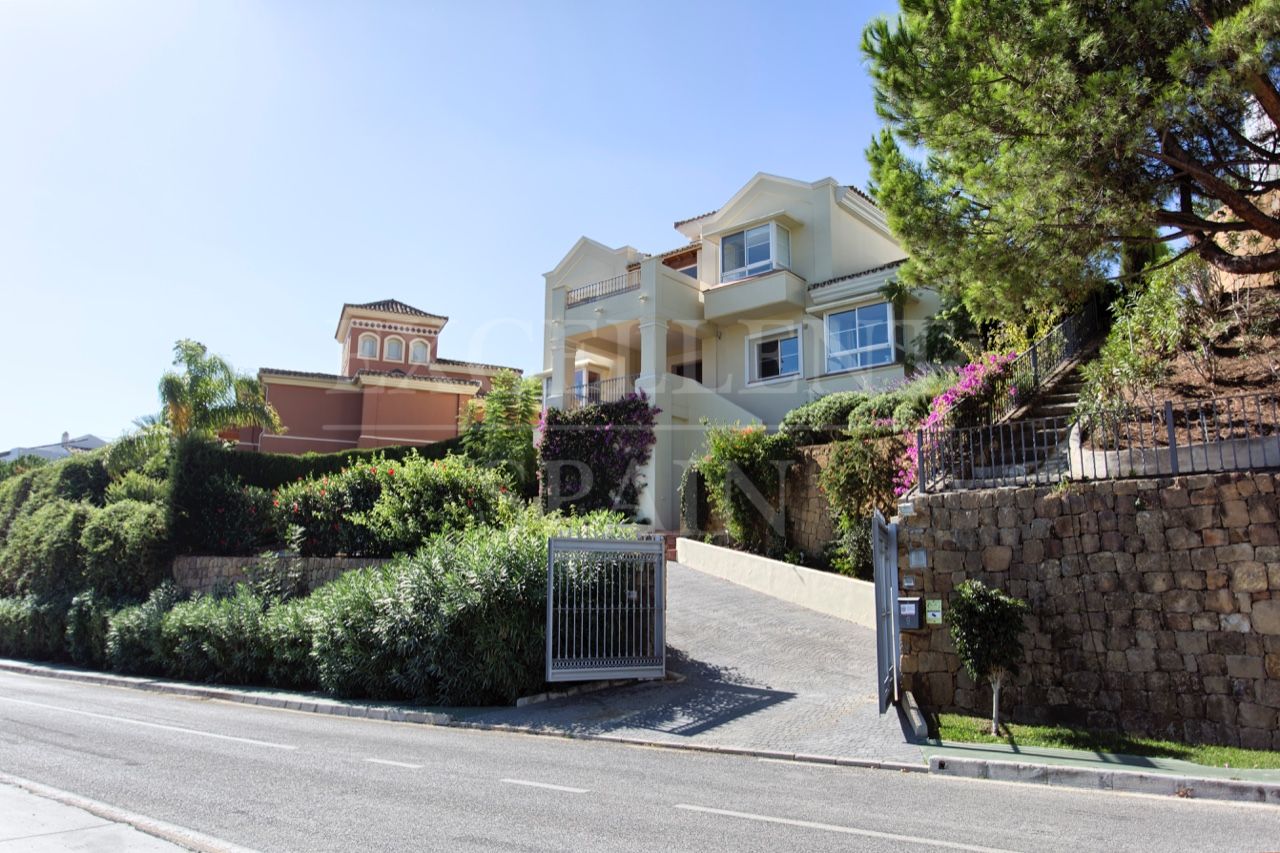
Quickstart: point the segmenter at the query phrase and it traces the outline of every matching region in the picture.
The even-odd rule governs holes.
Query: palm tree
[[[283,428],[277,412],[265,398],[261,384],[253,377],[236,373],[224,359],[210,354],[204,344],[184,338],[174,345],[174,366],[182,367],[182,371],[168,371],[160,378],[159,391],[162,404],[162,417],[173,437],[180,440],[189,436],[213,436],[221,432],[242,427],[261,427],[282,433]]]

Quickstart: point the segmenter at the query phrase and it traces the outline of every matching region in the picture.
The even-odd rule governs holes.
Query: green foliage
[[[72,662],[78,665],[101,669],[107,665],[107,648],[106,641],[110,617],[113,611],[107,600],[90,590],[81,593],[72,598],[66,613],[66,647]]]
[[[336,473],[296,482],[280,489],[276,494],[274,504],[281,523],[288,531],[287,538],[289,545],[303,556],[332,556],[337,555],[362,556],[381,555],[384,549],[380,538],[371,527],[353,520],[373,509],[387,484],[397,475],[404,476],[403,462],[392,462],[376,455],[365,463],[357,464]]]
[[[740,548],[757,553],[775,555],[785,550],[785,528],[780,502],[787,465],[796,459],[795,445],[791,436],[781,432],[769,434],[760,426],[746,427],[721,425],[709,427],[706,434],[706,452],[697,462],[697,467],[705,481],[708,500],[714,513],[722,519],[731,538]]]
[[[96,511],[91,505],[55,498],[30,512],[24,512],[15,519],[0,549],[0,592],[9,595],[35,594],[41,598],[66,600],[83,588],[80,540],[82,532]]]
[[[486,396],[469,402],[463,420],[462,443],[468,456],[480,463],[504,471],[518,491],[527,498],[537,495],[537,461],[532,432],[541,408],[541,385],[538,379],[522,379],[516,371],[502,370],[492,378],[490,390]]]
[[[59,660],[65,656],[65,606],[29,596],[0,597],[0,656],[45,660]]]
[[[1025,602],[975,579],[969,579],[958,585],[950,599],[949,631],[961,663],[975,681],[991,679],[1004,672],[1017,673],[1024,650],[1019,636],[1024,632],[1023,616],[1030,611]]]
[[[264,427],[278,433],[283,430],[277,411],[265,399],[264,390],[256,378],[235,372],[225,360],[209,353],[206,347],[198,342],[184,339],[175,343],[173,364],[182,370],[165,372],[159,383],[159,393],[163,407],[162,420],[176,439],[183,439],[189,436],[213,437],[222,432],[242,427]]]
[[[398,697],[392,684],[405,681],[399,671],[397,654],[391,637],[382,632],[379,620],[383,609],[393,606],[394,571],[386,566],[349,572],[314,592],[305,602],[303,618],[312,643],[311,653],[318,682],[322,689],[337,696],[385,699]],[[400,653],[412,654],[426,638],[419,637]]]
[[[824,444],[838,439],[847,427],[852,411],[871,396],[865,392],[845,391],[831,393],[789,411],[783,418],[779,426],[779,432],[790,436],[797,445]]]
[[[633,513],[638,509],[640,491],[643,486],[640,470],[650,458],[655,440],[654,424],[659,410],[651,405],[643,394],[629,394],[620,400],[587,405],[568,411],[553,409],[547,411],[538,452],[541,487],[545,505],[550,509],[579,512],[609,510]]]
[[[398,467],[391,467],[382,482],[382,490],[370,511],[352,516],[354,521],[368,528],[374,537],[378,554],[412,553],[429,537],[437,533],[495,524],[503,518],[509,503],[505,477],[498,471],[479,467],[463,457],[449,456],[442,460],[428,460],[410,453]]]
[[[105,503],[110,504],[122,501],[138,501],[167,507],[169,491],[167,483],[162,479],[157,479],[136,470],[130,470],[125,472],[109,484],[105,492]]]
[[[85,525],[80,537],[80,558],[82,565],[82,588],[90,589],[109,600],[143,598],[168,575],[170,553],[165,509],[154,504],[130,500],[122,500],[94,513]]]
[[[900,431],[891,426],[876,431],[864,429],[849,439],[835,443],[819,475],[819,485],[827,499],[831,518],[835,523],[837,537],[832,556],[833,565],[843,574],[869,579],[873,572],[870,531],[870,520],[875,509],[887,516],[892,515],[895,502],[895,478],[905,445]]]
[[[1280,12],[1270,0],[1216,4],[1145,2],[1102,5],[1075,0],[1054,4],[993,0],[981,3],[943,3],[902,0],[900,17],[873,21],[862,38],[874,82],[877,110],[888,125],[869,148],[874,195],[910,259],[899,272],[906,284],[939,286],[962,299],[975,317],[1015,320],[1058,305],[1078,303],[1112,267],[1121,244],[1148,240],[1154,224],[1165,241],[1190,237],[1194,249],[1218,267],[1260,272],[1280,268],[1280,252],[1260,246],[1222,247],[1210,237],[1258,227],[1267,237],[1280,236],[1280,222],[1256,205],[1280,156],[1270,144],[1252,144],[1248,119],[1258,107],[1253,93],[1265,93],[1273,122]],[[1212,220],[1207,215],[1226,202],[1230,215]],[[910,150],[924,150],[923,160],[912,159]]]
[[[175,545],[190,553],[229,555],[253,554],[281,545],[284,535],[275,508],[273,495],[265,489],[244,484],[223,472],[201,484],[199,505],[179,507],[175,500],[171,507],[171,521]]]
[[[246,585],[238,585],[231,596],[224,598],[203,596],[177,604],[161,618],[157,651],[166,675],[184,680],[252,684],[265,684],[272,657],[264,626],[267,602]]]
[[[271,653],[266,672],[266,683],[284,688],[308,690],[316,688],[320,683],[315,661],[312,655],[313,635],[311,625],[306,618],[310,604],[305,598],[277,602],[266,612],[262,625],[263,640]]]
[[[0,482],[16,477],[40,467],[49,464],[49,460],[39,456],[31,455],[25,455],[10,461],[0,462]]]
[[[1166,268],[1151,275],[1147,284],[1113,305],[1114,321],[1097,358],[1080,368],[1085,382],[1076,416],[1089,416],[1115,412],[1136,401],[1152,403],[1151,393],[1167,373],[1170,357],[1197,333],[1186,323],[1185,299],[1179,291],[1177,268]]]
[[[107,658],[111,668],[119,672],[141,675],[162,675],[164,671],[161,654],[161,629],[165,614],[183,599],[181,592],[172,582],[166,582],[154,589],[144,603],[123,608],[109,617],[106,641]]]

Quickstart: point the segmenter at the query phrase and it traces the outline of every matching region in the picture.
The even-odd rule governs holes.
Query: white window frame
[[[891,301],[874,301],[831,309],[823,314],[823,332],[824,366],[827,375],[852,372],[886,367],[898,363],[897,326],[897,316]],[[831,329],[830,320],[833,316],[875,307],[883,304],[886,308],[888,331],[888,342],[884,344],[837,351],[831,350]],[[885,348],[889,349],[890,359],[884,363],[862,366],[833,368],[831,362],[833,356],[855,355]]]
[[[795,380],[804,376],[804,346],[803,323],[750,335],[746,338],[745,373],[748,385],[761,385]],[[758,348],[760,344],[773,340],[781,340],[795,336],[797,343],[797,367],[796,371],[765,378],[758,377],[759,363]]]
[[[406,355],[409,364],[420,364],[425,365],[430,363],[430,354],[431,356],[430,344],[424,339],[419,338],[411,340]],[[413,358],[413,348],[420,344],[425,348],[425,355],[423,359],[419,360]]]
[[[791,261],[790,238],[790,229],[776,221],[771,221],[756,225],[721,236],[719,249],[720,283],[727,284],[782,269],[789,269]],[[770,254],[768,262],[747,263],[746,252],[746,236],[748,232],[755,231],[761,228],[768,228]],[[724,266],[724,248],[727,240],[742,234],[744,242],[744,266],[726,270]],[[780,233],[785,235],[783,240],[778,237]]]
[[[406,356],[406,349],[405,340],[401,337],[397,335],[390,335],[385,338],[383,342],[383,361],[404,363]],[[400,357],[392,357],[390,353],[390,347],[393,342],[398,342],[400,346]]]
[[[372,333],[363,333],[358,337],[357,350],[357,358],[366,359],[378,360],[380,356],[380,351],[381,343],[378,336]],[[364,351],[364,344],[366,340],[373,340],[373,355],[366,355]]]

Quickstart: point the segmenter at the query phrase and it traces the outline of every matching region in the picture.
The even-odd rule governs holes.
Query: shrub
[[[780,424],[779,431],[790,436],[797,445],[826,444],[841,437],[850,420],[851,413],[869,399],[868,393],[856,391],[845,391],[832,393],[787,412]]]
[[[106,641],[112,609],[104,599],[92,591],[85,591],[73,597],[66,614],[66,647],[72,661],[78,665],[101,669],[107,664],[107,646]]]
[[[80,548],[83,566],[83,587],[93,590],[106,599],[141,599],[163,580],[168,572],[168,535],[165,510],[157,505],[130,500],[122,500],[97,511],[84,527],[80,537]]]
[[[252,554],[283,545],[283,532],[279,527],[271,493],[259,487],[242,484],[229,474],[221,473],[205,483],[201,493],[203,503],[197,506],[180,507],[176,500],[172,503],[170,517],[175,545],[193,553],[228,555]]]
[[[289,689],[314,689],[319,684],[315,661],[312,655],[312,630],[307,620],[308,602],[302,598],[274,604],[266,613],[262,625],[262,636],[270,652],[270,657],[266,671],[266,680],[270,684]]]
[[[64,602],[83,588],[80,543],[82,531],[96,510],[91,505],[55,498],[31,512],[24,512],[15,519],[0,549],[0,592],[12,595],[34,594],[43,599],[60,599]]]
[[[41,660],[57,660],[65,657],[65,606],[29,596],[0,598],[0,655]]]
[[[288,544],[303,556],[365,556],[381,554],[383,549],[379,538],[369,526],[352,521],[353,517],[367,513],[373,509],[387,482],[393,477],[399,465],[403,477],[403,465],[375,456],[366,463],[333,474],[296,482],[280,489],[276,494],[274,502],[279,519],[278,526],[286,528]]]
[[[506,479],[499,471],[479,467],[463,457],[451,456],[441,460],[428,460],[410,453],[398,467],[389,466],[382,480],[382,490],[370,511],[352,516],[353,520],[371,531],[374,541],[371,549],[381,556],[415,551],[428,537],[438,533],[497,523],[503,517],[508,504]]]
[[[127,500],[162,505],[166,505],[168,501],[168,487],[165,481],[148,476],[139,471],[133,470],[125,472],[122,476],[110,483],[105,492],[105,501],[108,505]]]
[[[781,554],[785,545],[785,523],[779,504],[787,465],[795,459],[795,447],[791,437],[783,433],[768,434],[761,426],[712,426],[706,433],[707,451],[696,464],[706,483],[708,500],[712,509],[724,522],[729,535],[740,547],[756,553]]]
[[[869,520],[875,510],[891,516],[895,500],[894,481],[904,446],[900,433],[888,427],[876,432],[868,430],[847,440],[836,443],[819,475],[819,485],[827,499],[838,536],[833,562],[841,573],[870,579],[872,568]]]
[[[317,680],[322,689],[339,696],[382,698],[394,698],[400,696],[392,685],[397,678],[396,662],[398,658],[392,638],[381,633],[379,626],[380,608],[391,603],[393,586],[392,569],[385,567],[375,567],[349,572],[332,582],[323,586],[306,599],[305,618],[306,629],[310,633]],[[398,655],[413,655],[415,647],[399,649]]]
[[[181,591],[169,581],[154,589],[144,603],[121,609],[109,617],[106,641],[107,659],[112,669],[119,672],[143,675],[158,675],[164,672],[160,655],[160,633],[164,615],[182,599]]]
[[[90,452],[76,453],[36,471],[37,481],[47,479],[45,486],[56,497],[66,500],[102,505],[110,480],[105,466],[106,448],[101,448]]]
[[[969,579],[957,586],[950,600],[950,634],[961,662],[974,681],[991,680],[993,693],[992,734],[998,735],[1000,693],[1005,674],[1017,672],[1023,653],[1020,636],[1024,629],[1023,617],[1029,609],[1024,601],[1010,596],[998,589],[988,587],[979,580]]]
[[[263,627],[267,602],[246,585],[237,585],[234,594],[225,598],[203,596],[177,604],[162,617],[159,632],[158,658],[166,674],[179,679],[245,684],[265,684],[271,655]]]
[[[655,439],[654,425],[659,410],[649,404],[644,393],[628,395],[618,401],[586,405],[570,411],[554,409],[545,412],[539,449],[539,474],[544,502],[548,509],[581,512],[612,510],[634,514],[638,508],[641,483],[640,469],[649,461]]]

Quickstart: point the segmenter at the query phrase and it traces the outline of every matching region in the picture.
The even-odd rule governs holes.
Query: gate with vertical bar
[[[885,713],[890,703],[897,703],[899,699],[900,673],[900,642],[898,596],[898,568],[897,525],[887,522],[877,509],[871,521],[871,525],[876,611],[877,669],[880,713]]]
[[[548,543],[546,655],[546,681],[553,682],[617,678],[656,679],[665,677],[665,543],[660,537],[635,540],[610,539],[551,538]]]

